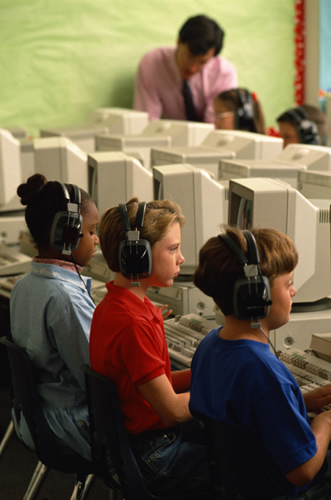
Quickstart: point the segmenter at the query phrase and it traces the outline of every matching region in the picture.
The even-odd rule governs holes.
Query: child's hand
[[[304,394],[303,396],[307,410],[307,411],[316,412],[320,411],[322,407],[327,405],[331,403],[331,384],[327,384]]]
[[[157,305],[157,307],[161,310],[164,321],[165,320],[172,314],[173,310],[169,309],[167,304],[165,305]]]

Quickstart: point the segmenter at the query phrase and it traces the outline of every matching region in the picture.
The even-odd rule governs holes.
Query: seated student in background
[[[134,101],[134,109],[148,112],[151,120],[163,118],[168,119],[189,120],[214,123],[213,100],[220,92],[237,86],[237,73],[234,65],[219,54],[223,48],[224,30],[212,19],[203,15],[198,15],[188,19],[180,29],[176,46],[157,48],[144,55],[139,65],[136,77]],[[193,110],[189,102],[193,98]]]
[[[90,327],[95,305],[89,294],[91,287],[91,278],[80,277],[81,268],[88,265],[95,253],[99,241],[96,232],[98,220],[98,211],[90,195],[76,186],[46,180],[43,175],[35,174],[17,188],[17,192],[21,199],[21,203],[26,206],[25,217],[29,230],[38,248],[38,255],[32,260],[32,270],[15,284],[10,296],[10,311],[11,333],[15,343],[26,350],[36,370],[38,389],[42,401],[44,413],[51,429],[60,440],[87,459],[91,459],[89,432],[89,424],[83,367],[89,360],[89,341]],[[19,434],[24,442],[32,448],[31,437],[22,417],[17,424]],[[69,221],[68,216],[69,203],[73,204]],[[72,213],[74,209],[78,210],[77,214]]]
[[[181,209],[176,203],[166,200],[161,201],[139,202],[135,197],[126,203],[109,209],[102,215],[99,226],[100,245],[109,268],[115,272],[115,279],[107,284],[108,293],[96,308],[91,325],[90,350],[91,367],[111,379],[117,387],[127,431],[131,436],[132,445],[144,478],[154,493],[165,495],[187,493],[200,494],[202,498],[209,498],[210,488],[206,448],[200,423],[193,420],[188,408],[190,379],[190,370],[171,371],[170,362],[161,311],[151,303],[146,294],[150,286],[167,287],[172,285],[179,272],[184,259],[180,249],[181,241],[181,228],[185,220]],[[136,243],[137,235],[130,234],[138,229],[140,242],[137,250]],[[136,258],[136,249],[142,258]],[[130,236],[134,238],[130,248]]]
[[[279,115],[277,119],[280,135],[284,141],[284,147],[289,144],[297,143],[317,145],[326,145],[327,141],[327,123],[325,114],[317,107],[303,103],[302,105],[288,110]]]
[[[262,108],[260,103],[257,98],[256,94],[245,88],[236,88],[222,92],[214,99],[213,104],[216,129],[239,130],[249,131],[258,133],[265,134],[265,122]]]
[[[252,436],[262,449],[262,462],[265,464],[273,498],[292,498],[324,500],[331,498],[330,483],[324,479],[327,468],[326,456],[331,437],[331,411],[320,413],[310,422],[306,411],[318,411],[331,400],[331,384],[318,388],[302,396],[299,386],[290,372],[269,348],[269,333],[285,324],[289,321],[292,299],[296,292],[293,283],[293,272],[298,260],[297,252],[292,241],[283,233],[274,229],[252,229],[248,235],[239,229],[225,226],[223,234],[208,240],[200,250],[198,267],[194,276],[194,284],[214,300],[225,316],[224,327],[213,330],[202,340],[193,357],[190,408],[192,414],[204,418],[211,418],[227,424]],[[247,279],[244,270],[252,267],[243,264],[245,258],[251,264],[257,253],[260,259],[259,279],[266,277],[270,284],[270,294],[266,283],[259,295],[250,301],[243,298],[248,290],[247,285],[240,284],[238,280]],[[252,277],[250,293],[254,295],[255,285]],[[272,301],[269,312],[265,303]],[[302,496],[304,491],[309,491],[309,496]],[[231,463],[231,450],[229,450],[229,463]],[[259,271],[255,267],[253,276]]]

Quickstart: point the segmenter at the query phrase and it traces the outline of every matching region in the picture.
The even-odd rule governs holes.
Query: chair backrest
[[[148,491],[133,452],[127,431],[125,427],[119,398],[115,384],[108,378],[103,375],[96,372],[91,368],[87,366],[85,368],[85,377],[90,420],[92,454],[93,460],[97,465],[98,471],[103,471],[103,478],[107,485],[112,485],[112,479],[109,471],[111,463],[115,469],[121,484],[121,489],[126,500],[140,500],[157,499]]]
[[[12,401],[12,405],[17,421],[21,418],[21,414],[23,414],[35,445],[35,451],[38,458],[44,465],[60,472],[76,473],[78,471],[89,473],[93,470],[92,463],[86,460],[71,449],[62,444],[52,432],[49,427],[43,413],[41,401],[38,391],[36,377],[33,365],[26,351],[18,346],[6,337],[1,337],[0,342],[6,346],[9,362],[10,370]]]
[[[203,417],[203,421],[205,426],[211,476],[216,490],[222,491],[224,500],[269,500],[282,493],[275,491],[269,480],[270,462],[261,449],[261,446],[253,436],[231,425]],[[289,484],[279,472],[278,477],[280,489],[283,487],[288,488]]]

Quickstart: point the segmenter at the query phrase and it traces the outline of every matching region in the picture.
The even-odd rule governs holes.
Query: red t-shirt
[[[146,296],[143,302],[127,289],[116,286],[111,281],[107,286],[108,292],[100,304],[96,307],[92,321],[90,337],[90,362],[93,369],[113,380],[117,387],[120,399],[126,427],[129,432],[134,434],[149,430],[165,427],[161,420],[141,394],[137,387],[165,373],[171,383],[171,371],[169,355],[165,337],[162,314],[160,310],[153,305]]]

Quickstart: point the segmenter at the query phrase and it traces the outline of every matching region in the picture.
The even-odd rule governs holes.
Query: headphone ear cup
[[[50,243],[53,248],[63,251],[64,248],[70,248],[71,251],[76,249],[79,245],[83,223],[81,215],[73,216],[73,214],[68,214],[68,212],[63,211],[56,213],[52,223],[50,235]]]
[[[65,184],[56,181],[58,185],[60,185],[63,192],[64,199],[67,203],[67,211],[60,211],[55,214],[51,227],[50,236],[50,244],[52,248],[62,251],[63,254],[68,255],[79,246],[80,239],[82,236],[83,220],[80,214],[80,205],[81,199],[80,190],[77,185],[72,185],[73,195],[73,200],[71,201],[69,192]]]
[[[298,108],[288,111],[288,114],[294,119],[297,124],[297,130],[299,138],[300,143],[303,144],[317,145],[320,144],[320,138],[318,128],[315,122],[311,120],[303,108],[299,107]]]
[[[146,278],[151,275],[152,269],[152,253],[149,241],[144,239],[140,239],[138,230],[132,232],[126,204],[119,204],[121,216],[126,234],[126,239],[120,242],[119,249],[119,259],[120,271],[123,276],[129,279],[135,279],[137,280]],[[136,220],[136,227],[138,228],[143,227],[145,208],[146,210],[146,202],[140,202],[138,208]]]
[[[138,276],[140,280],[146,278],[152,273],[152,266],[151,249],[149,241],[140,238],[137,242],[129,243],[131,242],[121,241],[119,249],[119,253],[120,271],[124,277],[130,279],[134,276]]]
[[[254,281],[243,278],[236,281],[234,287],[233,299],[234,313],[237,318],[241,320],[249,320],[252,318],[262,319],[268,315],[270,308],[269,297],[270,299],[270,284],[268,278],[264,276],[258,276]]]
[[[239,101],[239,106],[236,111],[235,118],[236,124],[236,128],[240,130],[244,130],[246,129],[250,130],[252,127],[254,116],[253,101],[252,97],[250,93],[247,89],[237,89],[237,94]]]

